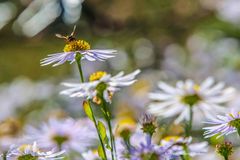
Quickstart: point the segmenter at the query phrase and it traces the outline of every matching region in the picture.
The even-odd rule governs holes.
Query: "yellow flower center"
[[[200,90],[200,86],[196,84],[193,86],[194,91],[199,91]]]
[[[240,119],[235,119],[231,121],[228,123],[228,125],[233,127],[237,129],[240,129]]]
[[[60,146],[64,143],[69,140],[69,137],[65,135],[55,135],[52,137],[53,141],[54,141]]]
[[[74,40],[69,42],[65,45],[65,46],[63,50],[65,52],[69,52],[80,51],[89,50],[91,48],[89,43],[83,40]]]
[[[103,71],[100,71],[96,72],[90,75],[89,80],[89,81],[93,82],[91,81],[95,81],[100,79],[107,74],[107,73]]]
[[[181,96],[181,100],[180,98],[181,102],[192,107],[192,106],[196,105],[199,101],[201,101],[202,98],[201,97],[198,93],[199,89],[200,91],[200,86],[196,84],[195,84],[192,89],[193,89],[194,93],[187,94],[182,97]]]
[[[175,142],[181,138],[178,136],[168,136],[162,139],[169,142],[170,141],[174,141]]]
[[[17,160],[38,160],[38,157],[36,156],[30,155],[32,154],[26,154],[28,155],[23,155],[18,157]]]
[[[21,145],[18,149],[19,151],[24,152],[27,148],[31,148],[32,146],[28,144],[25,144]]]
[[[125,117],[120,119],[119,118],[117,125],[116,133],[117,135],[121,135],[122,133],[126,131],[131,132],[133,132],[134,131],[136,127],[136,123],[135,120],[131,117]]]
[[[192,106],[196,105],[201,99],[201,97],[197,94],[188,94],[190,95],[186,95],[181,98],[181,102],[187,105]]]

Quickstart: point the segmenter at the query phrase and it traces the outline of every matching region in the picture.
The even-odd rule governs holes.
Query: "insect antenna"
[[[74,25],[72,33],[71,32],[70,36],[74,36],[76,28],[76,25]]]

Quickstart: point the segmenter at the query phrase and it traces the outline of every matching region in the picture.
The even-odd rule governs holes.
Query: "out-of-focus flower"
[[[218,153],[226,159],[228,159],[228,158],[233,152],[233,146],[231,142],[226,142],[216,145],[216,149],[217,153]]]
[[[208,124],[213,125],[213,126],[202,128],[205,130],[206,130],[204,134],[205,138],[207,138],[211,137],[215,135],[218,135],[217,137],[218,138],[224,135],[228,135],[232,133],[237,132],[240,134],[240,112],[231,112],[233,113],[225,114],[225,116],[218,115],[217,118],[212,119],[206,122]],[[219,135],[217,134],[221,134]]]
[[[82,156],[84,160],[100,160],[100,159],[98,155],[97,151],[89,150],[89,151],[82,153]]]
[[[217,12],[218,18],[225,21],[229,22],[233,24],[239,24],[240,20],[240,14],[239,16],[240,10],[239,12],[240,2],[237,0],[225,0],[221,1],[215,0],[200,0],[200,4],[204,5],[202,6],[204,7],[211,10],[216,10]]]
[[[48,123],[45,123],[40,126],[40,128],[28,127],[26,128],[27,135],[26,139],[33,141],[36,141],[39,145],[40,147],[49,148],[57,147],[63,149],[67,151],[74,151],[81,152],[85,151],[88,147],[94,146],[96,141],[96,137],[95,129],[90,120],[86,119],[82,119],[77,121],[69,118],[70,119],[58,120],[54,119],[50,119]]]
[[[75,62],[76,56],[78,55],[80,59],[85,59],[89,61],[103,61],[110,58],[114,57],[117,51],[116,50],[108,49],[89,49],[91,48],[89,43],[83,40],[78,40],[72,36],[74,36],[75,27],[74,29],[70,36],[64,36],[57,34],[56,36],[60,38],[64,38],[66,41],[67,42],[63,50],[64,52],[53,54],[48,55],[48,57],[41,60],[41,66],[50,65],[48,64],[53,64],[53,66],[57,66],[62,64],[68,61],[71,63]]]
[[[124,72],[121,72],[114,76],[111,76],[111,75],[101,71],[94,73],[89,78],[90,82],[83,83],[77,84],[79,83],[63,83],[64,86],[69,87],[69,89],[63,90],[60,94],[68,95],[71,97],[80,97],[90,99],[92,99],[95,103],[100,104],[101,102],[101,97],[105,99],[107,102],[111,102],[112,97],[115,92],[119,90],[120,90],[120,88],[128,86],[136,82],[135,76],[136,77],[140,72],[140,70],[137,70],[133,72],[124,76]]]
[[[168,156],[166,151],[165,153],[165,149],[162,147],[152,143],[151,136],[147,135],[149,136],[146,136],[146,143],[140,143],[140,145],[138,146],[132,147],[130,153],[130,160],[157,160],[166,159],[169,155]]]
[[[21,143],[22,139],[20,138],[21,128],[22,130],[21,123],[16,119],[10,118],[0,122],[0,129],[1,127],[0,134],[0,152],[4,153],[9,150],[9,149],[12,144],[16,144],[16,145]]]
[[[168,136],[161,140],[161,146],[163,146],[167,149],[166,152],[173,156],[177,156],[186,155],[186,151],[188,155],[192,157],[198,155],[200,155],[206,153],[208,149],[208,145],[207,142],[195,143],[190,143],[192,142],[192,138],[191,137],[187,138],[180,137],[176,136]]]
[[[26,78],[18,78],[8,85],[4,84],[0,85],[0,99],[1,105],[0,120],[4,120],[10,116],[14,115],[17,108],[22,107],[29,104],[34,101],[40,101],[45,100],[54,94],[54,85],[49,82],[45,81],[35,82],[35,83],[30,80]],[[25,93],[23,94],[18,94],[20,93]]]
[[[115,132],[117,136],[121,136],[123,137],[128,136],[136,130],[136,121],[131,117],[121,117],[123,118],[118,118],[116,121],[116,127]]]
[[[221,113],[227,110],[221,104],[228,102],[233,96],[235,92],[233,88],[224,88],[224,83],[220,83],[214,84],[214,80],[212,78],[208,78],[200,84],[195,83],[191,80],[186,80],[185,82],[181,81],[177,82],[176,87],[173,87],[161,81],[158,86],[160,88],[160,92],[150,93],[149,96],[152,101],[148,107],[148,112],[153,114],[157,116],[161,116],[166,118],[175,116],[179,115],[175,122],[178,123],[184,120],[184,119],[188,121],[190,117],[189,118],[190,107],[192,107],[194,113],[203,113],[204,116],[208,118],[213,118],[216,113]]]
[[[48,151],[44,152],[39,149],[36,142],[32,143],[34,144],[24,144],[18,147],[12,147],[7,154],[7,159],[12,160],[36,160],[34,159],[41,160],[52,160],[63,159],[63,157],[59,157],[63,155],[64,151],[56,152],[53,150]]]

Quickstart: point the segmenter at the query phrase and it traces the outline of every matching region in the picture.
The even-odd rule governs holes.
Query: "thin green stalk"
[[[81,64],[81,56],[77,56],[76,54],[76,58],[75,58],[77,63],[80,76],[82,84],[83,82],[84,84],[84,78],[82,69]]]
[[[190,160],[191,159],[189,153],[188,147],[185,145],[183,146],[185,153],[184,157],[183,155],[184,159],[185,160]]]
[[[104,112],[103,110],[104,117],[107,122],[109,130],[110,138],[111,147],[111,151],[112,159],[114,160],[114,152],[116,157],[116,152],[115,141],[114,136],[112,132],[111,118],[110,113],[106,104],[106,100],[105,102],[104,98],[102,98],[102,105]]]
[[[97,131],[98,137],[102,147],[105,159],[106,160],[107,160],[106,152],[104,144],[102,139],[101,138],[97,125],[96,119],[92,109],[91,104],[88,99],[88,103],[90,107],[90,111],[91,109],[94,124]],[[81,64],[81,56],[76,56],[76,60],[78,67],[80,75],[81,81],[83,84],[84,82],[84,78],[82,69]]]
[[[182,160],[185,160],[184,156],[182,155],[180,156]]]
[[[190,114],[190,118],[188,124],[186,126],[186,137],[189,137],[190,135],[190,133],[192,129],[193,113],[193,111],[192,106],[189,106],[190,113],[188,114]]]
[[[61,151],[62,149],[62,145],[60,144],[56,145],[58,146],[58,150]]]
[[[228,156],[224,156],[224,160],[228,160]]]
[[[4,152],[3,155],[3,160],[7,160],[7,152]]]
[[[95,127],[97,131],[98,137],[100,141],[104,154],[105,159],[107,160],[106,152],[103,141],[100,135],[97,125],[96,119],[91,106],[90,102],[88,101],[90,107],[91,113],[92,111],[92,116]]]
[[[237,132],[240,138],[240,128],[237,128]]]

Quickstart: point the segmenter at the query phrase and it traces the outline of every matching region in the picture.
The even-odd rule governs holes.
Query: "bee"
[[[61,39],[65,39],[66,43],[66,44],[63,50],[65,52],[79,51],[88,50],[90,49],[90,44],[84,40],[77,40],[74,36],[76,28],[76,25],[75,25],[71,34],[66,36],[64,36],[60,34],[55,34],[55,36]]]
[[[58,34],[55,34],[56,37],[61,39],[65,39],[67,43],[74,41],[76,41],[76,38],[74,36],[76,28],[76,26],[75,24],[72,32],[70,35],[64,36],[60,34],[56,33]]]

